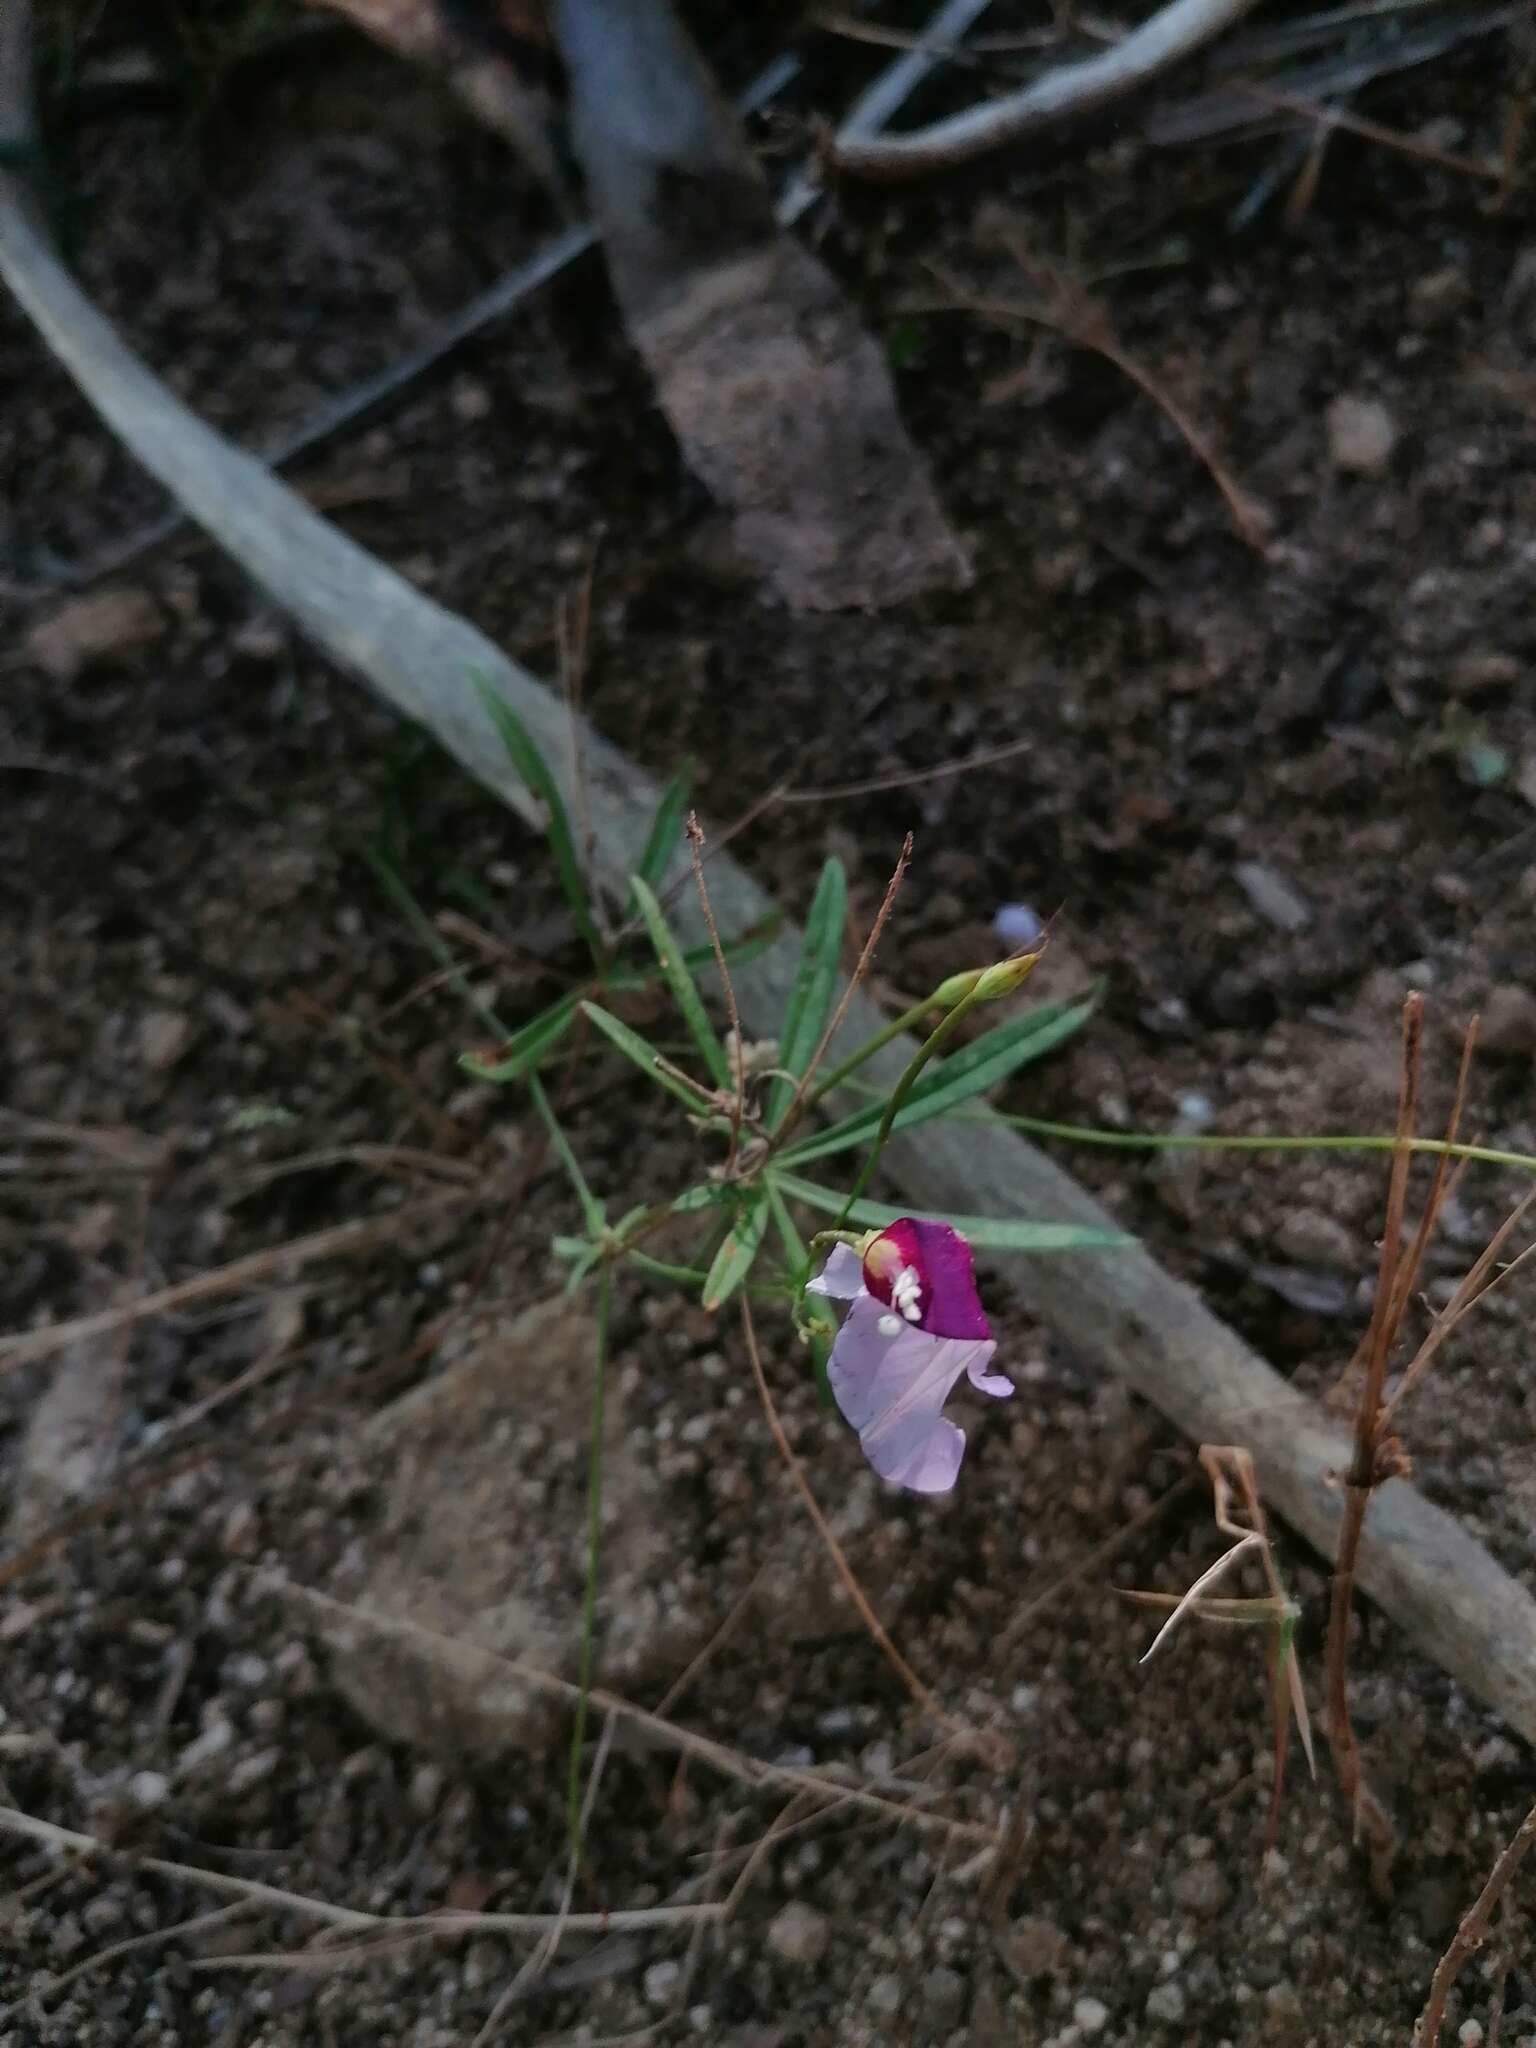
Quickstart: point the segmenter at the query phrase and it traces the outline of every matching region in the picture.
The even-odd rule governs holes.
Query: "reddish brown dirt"
[[[1002,901],[1062,911],[1054,976],[1104,976],[1103,1009],[1073,1048],[1014,1092],[1029,1114],[1166,1129],[1200,1097],[1221,1129],[1380,1129],[1391,1119],[1397,1009],[1410,983],[1428,990],[1437,1109],[1467,1014],[1492,999],[1502,1025],[1476,1072],[1470,1118],[1490,1144],[1534,1150],[1531,909],[1536,900],[1536,464],[1530,414],[1487,374],[1536,372],[1528,188],[1503,212],[1453,173],[1337,135],[1304,220],[1229,224],[1277,145],[1063,147],[938,190],[838,197],[821,247],[891,347],[908,420],[975,555],[975,588],[873,619],[789,616],[743,573],[658,419],[591,266],[505,324],[411,403],[301,475],[359,540],[548,673],[555,605],[600,545],[588,708],[601,727],[657,772],[694,758],[701,806],[722,825],[784,781],[804,789],[933,765],[1023,735],[1032,749],[996,769],[762,816],[736,850],[794,908],[828,850],[844,856],[866,915],[908,827],[919,853],[880,971],[908,993],[973,960]],[[4,959],[0,1325],[20,1329],[388,1205],[379,1171],[350,1162],[254,1181],[253,1170],[320,1149],[398,1141],[475,1159],[532,1145],[517,1102],[463,1089],[454,1056],[476,1032],[379,893],[362,851],[384,845],[426,907],[474,914],[507,949],[484,979],[508,1013],[529,1014],[569,966],[542,849],[425,743],[322,668],[206,548],[181,543],[118,581],[146,597],[118,649],[62,678],[25,638],[63,602],[55,577],[155,509],[153,496],[8,305],[0,308],[0,566],[8,625],[0,848]],[[1359,1727],[1405,1843],[1392,1898],[1373,1899],[1330,1789],[1294,1770],[1269,1881],[1259,1884],[1269,1763],[1258,1647],[1195,1627],[1143,1672],[1148,1625],[1113,1586],[1183,1587],[1216,1553],[1198,1490],[1010,1634],[1010,1621],[1190,1466],[1189,1446],[1031,1331],[1026,1293],[1002,1317],[1019,1400],[981,1416],[954,1500],[889,1502],[890,1620],[908,1657],[955,1708],[1008,1731],[1011,1768],[952,1767],[961,1811],[1030,1815],[1022,1866],[993,1926],[976,1879],[918,1837],[828,1827],[781,1851],[718,1948],[706,1948],[672,2033],[750,2048],[832,2043],[1404,2043],[1445,1937],[1532,1795],[1525,1750],[1368,1613],[1357,1646]],[[561,1850],[563,1769],[438,1767],[375,1741],[242,1576],[262,1556],[317,1574],[367,1535],[376,1506],[346,1448],[377,1404],[433,1367],[420,1338],[485,1276],[509,1295],[542,1289],[571,1204],[546,1164],[515,1211],[441,1223],[308,1280],[300,1339],[278,1375],[190,1436],[200,1461],[168,1477],[158,1429],[261,1357],[270,1324],[225,1305],[147,1324],[129,1349],[116,1447],[145,1462],[139,1493],[2,1595],[0,1802],[149,1851],[380,1909],[546,1905]],[[58,130],[61,221],[84,282],[179,390],[230,432],[257,438],[388,360],[543,232],[542,209],[496,148],[385,59],[343,39],[220,84],[216,102],[118,100]],[[210,1903],[124,1866],[64,1871],[8,1843],[0,2043],[468,2043],[517,1963],[497,1942],[417,1950],[361,1973],[219,1972],[176,1943],[144,1947],[49,1998],[47,1974]],[[1079,1152],[1072,1166],[1281,1368],[1323,1389],[1360,1329],[1383,1176],[1367,1161],[1179,1163]],[[1528,1294],[1515,1287],[1453,1349],[1410,1417],[1418,1480],[1529,1580],[1533,1506]],[[693,1724],[758,1754],[878,1764],[915,1744],[898,1687],[863,1637],[799,1647],[740,1641],[720,1652],[689,1708]],[[1165,417],[1099,358],[959,313],[914,313],[942,272],[1017,291],[977,209],[1003,196],[1037,254],[1094,276],[1125,343],[1203,423],[1275,527],[1260,560]],[[667,1898],[732,1820],[747,1841],[773,1809],[646,1755],[615,1763],[597,1822],[588,1904]],[[656,1441],[717,1406],[746,1363],[692,1308],[625,1291],[616,1333],[640,1428]],[[714,1503],[722,1572],[795,1510],[748,1398],[671,1482]],[[679,1943],[656,1936],[510,2015],[507,2040],[605,2038],[658,2017]],[[593,1069],[572,1095],[573,1142],[615,1207],[688,1167],[634,1090]],[[1499,146],[1506,74],[1491,43],[1368,99],[1377,117],[1487,156]],[[81,1173],[19,1118],[134,1129],[165,1147],[156,1174]],[[784,1345],[773,1364],[796,1439],[829,1497],[855,1482],[857,1448],[817,1410]],[[1371,474],[1336,462],[1329,409],[1344,394],[1380,402],[1396,440]],[[1462,1268],[1508,1204],[1510,1183],[1467,1178],[1431,1290]],[[1536,2042],[1528,1928],[1518,1911],[1488,1961],[1512,1957],[1503,2040]],[[787,1961],[764,1937],[789,1896],[827,1916],[822,1961]],[[1317,1673],[1325,1568],[1287,1544],[1308,1672]],[[1300,893],[1306,923],[1280,930],[1239,878],[1255,862]],[[9,1455],[47,1376],[39,1368],[0,1380]],[[1454,2021],[1487,2026],[1491,1976],[1475,1962]],[[135,1815],[124,1786],[137,1771],[165,1773],[169,1796]],[[299,1945],[305,1929],[253,1922],[231,1946]],[[201,1768],[176,1769],[210,1723],[233,1732]],[[1022,397],[988,394],[1030,365]]]

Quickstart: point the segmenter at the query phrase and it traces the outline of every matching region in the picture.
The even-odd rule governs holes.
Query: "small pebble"
[[[128,1782],[127,1788],[130,1798],[143,1810],[152,1810],[162,1804],[169,1794],[170,1786],[168,1778],[159,1771],[146,1769],[134,1773]]]
[[[1148,1995],[1145,2007],[1146,2017],[1152,2021],[1175,2025],[1183,2020],[1185,2012],[1185,1994],[1176,1981],[1157,1985]]]
[[[1288,1213],[1275,1232],[1274,1249],[1283,1260],[1301,1266],[1318,1267],[1333,1271],[1354,1272],[1359,1264],[1359,1253],[1353,1237],[1347,1228],[1321,1210],[1299,1209]]]
[[[1012,950],[1023,950],[1032,946],[1044,931],[1043,921],[1032,907],[1025,903],[1014,902],[1001,905],[994,916],[993,929],[1000,942]]]
[[[928,1971],[922,1985],[923,2004],[934,2024],[947,2030],[958,2024],[962,2016],[965,2003],[965,1980],[953,1969],[940,1965]]]
[[[1065,1960],[1069,1944],[1067,1935],[1051,1921],[1038,1916],[1026,1916],[1015,1923],[1008,1938],[1013,1962],[1022,1975],[1031,1978],[1052,1975],[1060,1970]]]
[[[1310,925],[1313,913],[1310,904],[1290,880],[1269,864],[1258,861],[1243,861],[1235,866],[1234,875],[1253,908],[1270,923],[1283,932],[1296,933]]]
[[[826,1952],[830,1934],[830,1925],[825,1915],[804,1902],[792,1901],[779,1911],[770,1924],[767,1934],[768,1945],[786,1961],[804,1965],[816,1964]]]
[[[876,1978],[869,1987],[867,2002],[872,2012],[887,2018],[894,2016],[901,2008],[903,2001],[903,1989],[901,1979],[893,1973],[886,1973]]]
[[[1084,2035],[1093,2036],[1103,2031],[1109,2020],[1108,2008],[1100,2001],[1092,1996],[1083,1996],[1076,2001],[1073,2008],[1073,2021]]]
[[[668,2005],[674,1994],[681,1976],[681,1966],[676,1960],[666,1959],[653,1964],[645,1971],[643,1981],[644,1994],[648,2003],[657,2007]]]
[[[1340,394],[1327,408],[1327,428],[1330,453],[1335,467],[1345,472],[1376,476],[1386,469],[1397,442],[1397,429],[1390,413],[1379,400],[1358,394]]]

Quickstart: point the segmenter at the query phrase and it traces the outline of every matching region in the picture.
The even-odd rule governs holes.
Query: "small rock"
[[[1353,1291],[1342,1276],[1291,1266],[1263,1263],[1253,1267],[1253,1277],[1293,1308],[1305,1314],[1329,1317],[1341,1316],[1349,1307],[1353,1298]]]
[[[1073,2008],[1073,2019],[1080,2032],[1088,2036],[1093,2036],[1103,2031],[1109,2021],[1109,2011],[1101,2001],[1091,1996],[1083,1996],[1076,2001]]]
[[[1069,1945],[1067,1934],[1049,1920],[1036,1916],[1027,1916],[1015,1922],[1007,1938],[1012,1960],[1019,1972],[1027,1978],[1043,1977],[1059,1972],[1066,1958]]]
[[[926,2011],[936,2027],[948,2030],[957,2025],[963,2014],[966,1990],[965,1981],[955,1970],[941,1965],[929,1970],[922,1982],[922,2000]]]
[[[159,640],[167,629],[161,610],[146,590],[116,585],[74,599],[31,628],[25,643],[27,656],[58,682],[71,682],[86,669],[108,658],[126,656]]]
[[[1286,1261],[1303,1267],[1316,1267],[1331,1271],[1355,1272],[1360,1264],[1358,1248],[1351,1233],[1341,1224],[1324,1212],[1314,1209],[1298,1209],[1287,1214],[1275,1233],[1274,1250]]]
[[[1505,691],[1520,682],[1525,667],[1517,657],[1507,652],[1483,650],[1463,653],[1452,665],[1449,677],[1450,690],[1459,698],[1472,699]]]
[[[1491,989],[1482,1009],[1478,1043],[1481,1051],[1494,1057],[1509,1058],[1536,1055],[1536,997],[1523,987],[1513,984],[1501,984]]]
[[[1231,1880],[1221,1865],[1212,1858],[1207,1857],[1192,1863],[1175,1878],[1172,1889],[1178,1903],[1201,1918],[1214,1918],[1226,1907],[1232,1895]]]
[[[1304,930],[1312,921],[1312,909],[1306,899],[1289,879],[1267,863],[1256,861],[1244,861],[1235,865],[1234,876],[1254,909],[1279,930],[1292,934]]]
[[[360,1453],[383,1487],[382,1515],[370,1533],[361,1592],[346,1580],[346,1609],[315,1601],[307,1588],[279,1580],[273,1588],[292,1616],[316,1627],[330,1653],[332,1677],[353,1708],[382,1736],[459,1759],[546,1747],[568,1727],[562,1705],[520,1679],[504,1660],[520,1659],[561,1676],[575,1675],[579,1651],[584,1538],[574,1537],[584,1490],[583,1460],[572,1448],[553,1460],[549,1446],[574,1447],[583,1442],[597,1346],[590,1310],[561,1296],[510,1312],[495,1306],[458,1324],[437,1376],[391,1404],[371,1422]],[[606,1676],[616,1690],[643,1690],[685,1665],[715,1625],[705,1602],[678,1599],[674,1560],[688,1543],[626,1423],[620,1390],[611,1387],[605,1411],[604,1552],[614,1561],[598,1597]]]
[[[227,1790],[232,1797],[237,1798],[247,1795],[274,1776],[281,1758],[281,1751],[275,1747],[267,1747],[243,1758],[231,1769],[227,1782]]]
[[[1034,945],[1044,930],[1044,924],[1037,912],[1028,903],[1010,902],[1000,906],[994,915],[993,928],[998,940],[1011,950],[1022,951]]]
[[[770,1924],[767,1934],[768,1945],[783,1959],[796,1964],[811,1965],[817,1963],[825,1953],[830,1935],[830,1925],[825,1915],[804,1902],[792,1901],[781,1909]]]
[[[1379,400],[1358,394],[1341,394],[1331,402],[1326,413],[1330,454],[1336,469],[1364,475],[1378,475],[1386,469],[1396,444],[1397,430],[1391,415]]]
[[[1417,327],[1432,327],[1445,323],[1465,306],[1470,296],[1470,283],[1465,270],[1452,264],[1418,279],[1412,289],[1410,301],[1411,318]]]
[[[1152,2021],[1172,2025],[1178,2025],[1184,2018],[1186,2005],[1184,1992],[1176,1982],[1166,1982],[1155,1987],[1148,1995],[1145,2006],[1146,2017]]]
[[[52,1377],[33,1410],[23,1438],[12,1482],[11,1535],[23,1542],[97,1490],[114,1461],[118,1447],[125,1352],[108,1341],[83,1340],[65,1348],[53,1366]]]
[[[451,406],[457,418],[467,424],[475,424],[488,418],[493,410],[493,399],[486,387],[476,379],[465,376],[460,378],[452,387]]]
[[[183,1055],[191,1038],[193,1021],[184,1013],[166,1009],[155,1009],[145,1013],[138,1025],[138,1045],[140,1058],[150,1070],[157,1073],[169,1070]]]
[[[234,1503],[226,1517],[220,1535],[220,1547],[225,1555],[232,1558],[245,1558],[254,1555],[259,1545],[259,1520],[253,1503],[247,1499]]]
[[[901,1978],[893,1973],[886,1973],[876,1978],[870,1985],[867,2000],[870,2009],[881,2017],[891,2018],[900,2010],[903,2003],[903,1988]]]
[[[234,1729],[227,1720],[215,1719],[180,1754],[176,1768],[178,1777],[187,1777],[200,1772],[224,1754],[234,1742]]]
[[[655,2007],[664,2007],[672,2000],[681,1977],[681,1966],[676,1960],[666,1959],[653,1964],[645,1971],[643,1980],[644,1992],[647,2002]]]
[[[151,1811],[163,1804],[170,1791],[170,1782],[164,1773],[155,1770],[145,1769],[134,1773],[128,1780],[127,1791],[130,1798],[137,1806],[146,1811]]]

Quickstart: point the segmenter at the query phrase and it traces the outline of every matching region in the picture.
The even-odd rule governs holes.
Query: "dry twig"
[[[1257,0],[1174,0],[1111,48],[1078,63],[1055,68],[1016,93],[921,129],[882,139],[834,141],[827,152],[835,169],[873,180],[902,180],[969,162],[996,149],[1014,145],[1125,98],[1195,53],[1248,13]]]
[[[1449,1995],[1465,1963],[1485,1940],[1493,1912],[1536,1840],[1536,1806],[1532,1808],[1497,1859],[1477,1899],[1467,1911],[1435,1971],[1428,1998],[1414,2034],[1414,2048],[1437,2048]]]

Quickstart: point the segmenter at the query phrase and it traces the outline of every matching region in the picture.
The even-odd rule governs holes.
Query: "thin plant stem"
[[[894,1643],[868,1599],[811,1488],[801,1462],[788,1439],[767,1382],[749,1302],[741,1300],[742,1327],[756,1386],[773,1439],[837,1572],[864,1625],[916,1703],[946,1725],[952,1720]]]
[[[898,1081],[887,1102],[871,1148],[849,1193],[834,1228],[844,1229],[849,1214],[869,1183],[890,1134],[896,1116],[924,1068],[954,1035],[962,1021],[982,999],[977,984],[944,1018],[919,1048]]]
[[[551,1144],[576,1192],[588,1231],[595,1236],[602,1232],[604,1225],[603,1211],[587,1181],[552,1108],[537,1073],[531,1070],[525,1079],[528,1091]]]
[[[1477,1899],[1468,1910],[1434,1972],[1428,1998],[1414,2035],[1414,2048],[1437,2048],[1449,1995],[1465,1963],[1485,1939],[1493,1911],[1536,1840],[1536,1806],[1532,1807],[1494,1864]]]
[[[823,1077],[805,1097],[803,1109],[808,1112],[890,1042],[921,1022],[935,1007],[932,996],[911,1006],[890,1021]]]
[[[840,1000],[801,1076],[776,1134],[776,1143],[781,1145],[808,1105],[808,1091],[821,1061],[841,1026],[855,993],[867,977],[877,945],[894,908],[896,899],[910,863],[914,842],[912,833],[908,832],[879,908],[854,970],[844,989]]]
[[[611,1273],[605,1262],[599,1276],[596,1321],[596,1347],[588,1461],[588,1544],[577,1682],[577,1696],[566,1785],[572,1858],[579,1862],[582,1853],[583,1815],[582,1757],[589,1706],[593,1667],[601,1541],[601,1513],[608,1343],[611,1296]]]
[[[745,1114],[745,1047],[739,1010],[703,871],[704,834],[696,813],[690,810],[686,823],[691,865],[704,919],[722,986],[729,1022],[729,1042],[734,1089],[730,1115],[730,1137],[726,1167],[734,1165],[739,1147],[741,1127]]]
[[[1441,1139],[1415,1138],[1406,1142],[1385,1134],[1253,1135],[1118,1132],[998,1112],[995,1118],[1027,1134],[1119,1149],[1172,1149],[1230,1151],[1402,1153],[1510,1167],[1536,1174],[1536,1155]]]
[[[1362,1823],[1368,1828],[1374,1849],[1390,1852],[1392,1826],[1366,1786],[1348,1700],[1348,1645],[1354,1586],[1367,1509],[1374,1488],[1388,1473],[1382,1425],[1383,1396],[1387,1367],[1403,1308],[1396,1286],[1411,1155],[1408,1149],[1416,1122],[1422,1046],[1422,998],[1414,994],[1405,1003],[1403,1023],[1403,1069],[1397,1126],[1398,1145],[1392,1160],[1375,1300],[1365,1347],[1365,1373],[1356,1410],[1352,1456],[1345,1480],[1343,1510],[1332,1584],[1326,1655],[1328,1737],[1337,1775],[1358,1836]]]

